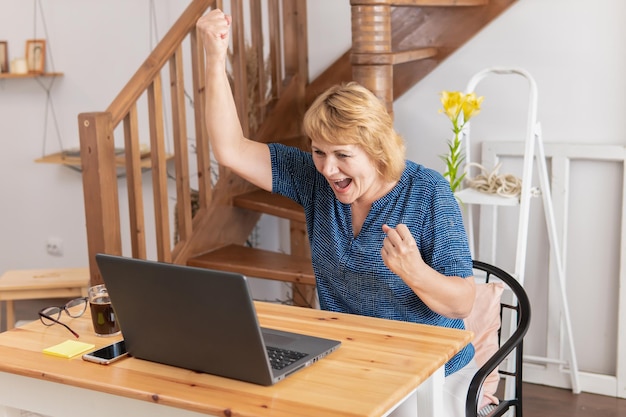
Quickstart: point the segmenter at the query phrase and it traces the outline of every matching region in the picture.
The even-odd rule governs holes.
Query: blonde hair
[[[303,131],[310,139],[336,145],[356,144],[360,146],[369,156],[376,166],[377,171],[386,180],[395,181],[399,180],[405,167],[405,146],[402,138],[393,127],[393,121],[382,102],[369,90],[355,82],[350,82],[331,87],[319,96],[315,100],[305,114],[303,122]]]

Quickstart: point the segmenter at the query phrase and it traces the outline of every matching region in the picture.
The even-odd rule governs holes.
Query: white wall
[[[150,35],[151,4],[155,5],[158,36],[162,36],[187,3],[173,0],[139,1],[110,0],[105,2],[77,0],[47,0],[42,3],[55,70],[65,73],[51,88],[61,145],[49,118],[44,150],[45,93],[34,79],[0,80],[0,138],[5,148],[0,154],[0,193],[3,203],[0,225],[0,272],[10,269],[79,266],[87,264],[81,174],[60,166],[34,163],[43,154],[78,146],[77,116],[80,112],[104,110],[145,57],[154,43]],[[440,157],[450,133],[449,121],[437,111],[440,107],[438,94],[443,90],[462,90],[473,73],[493,65],[523,67],[533,75],[539,87],[539,115],[546,142],[626,145],[623,117],[626,105],[621,95],[626,89],[626,56],[623,52],[626,32],[621,20],[626,14],[626,3],[621,0],[597,0],[592,6],[588,0],[521,0],[395,103],[396,126],[407,141],[409,158],[442,171]],[[611,373],[617,359],[613,341],[586,349],[587,340],[616,339],[616,298],[615,235],[594,235],[594,242],[585,241],[585,234],[579,232],[577,240],[569,243],[570,258],[568,269],[576,284],[568,288],[575,324],[575,335],[581,370]],[[312,78],[350,46],[350,12],[348,0],[310,0],[309,5],[310,65]],[[513,82],[511,94],[500,85],[485,86],[485,109],[475,120],[474,137],[481,139],[517,138],[525,127],[515,119],[526,110],[514,94],[523,91]],[[8,40],[11,58],[22,55],[26,39],[35,37],[33,1],[0,0],[0,40]],[[610,231],[614,218],[598,215],[589,219],[590,207],[603,206],[604,201],[578,199],[576,206],[582,205],[587,209],[574,211],[571,226],[600,222],[594,230]],[[545,311],[545,287],[528,283],[539,319]],[[52,257],[45,252],[46,238],[59,236],[64,242],[64,257]],[[537,320],[528,348],[531,353],[541,354],[541,320]],[[587,294],[600,286],[600,294],[613,294],[607,305],[603,297],[593,298],[599,305],[587,305]],[[528,256],[535,256],[540,273],[546,250],[541,240]],[[597,166],[583,164],[575,178],[580,181],[597,171]],[[606,272],[595,275],[593,267],[611,261],[613,266]],[[602,176],[590,186],[614,190],[614,184],[604,185]],[[38,19],[36,36],[43,36],[42,20]],[[266,227],[276,228],[271,220]]]

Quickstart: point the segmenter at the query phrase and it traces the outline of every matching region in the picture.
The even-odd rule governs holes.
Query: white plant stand
[[[545,218],[548,231],[549,243],[552,251],[555,269],[558,276],[558,286],[561,314],[569,352],[569,364],[572,391],[580,394],[580,386],[577,362],[573,339],[571,322],[565,288],[565,274],[560,246],[557,236],[556,224],[540,124],[537,120],[537,85],[532,76],[524,69],[493,67],[480,71],[471,78],[466,89],[466,93],[474,92],[480,81],[491,75],[515,75],[524,77],[529,83],[529,102],[523,164],[521,193],[519,197],[504,197],[483,193],[470,188],[462,189],[454,194],[467,208],[468,219],[467,223],[470,246],[474,256],[476,256],[472,206],[477,205],[493,207],[491,224],[483,224],[481,215],[480,227],[488,228],[490,239],[480,242],[481,249],[480,253],[489,252],[489,259],[484,260],[488,262],[495,262],[497,221],[497,207],[519,205],[520,209],[518,227],[514,275],[523,286],[524,282],[530,211],[530,201],[533,196],[542,195]],[[471,163],[470,122],[468,121],[462,133],[462,142],[464,146],[466,163]],[[538,164],[539,190],[532,187],[533,166],[536,160]],[[547,363],[554,363],[556,359],[541,358]]]

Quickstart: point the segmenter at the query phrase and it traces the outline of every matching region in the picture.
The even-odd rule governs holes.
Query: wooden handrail
[[[187,8],[135,73],[109,106],[106,111],[112,113],[112,121],[115,127],[129,111],[132,106],[148,88],[152,81],[157,75],[173,55],[175,51],[182,43],[185,38],[191,31],[195,31],[195,22],[203,15],[205,11],[215,3],[215,0],[193,0]]]

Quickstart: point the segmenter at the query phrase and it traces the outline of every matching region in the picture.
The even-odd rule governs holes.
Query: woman
[[[384,106],[370,91],[355,83],[332,87],[315,100],[304,117],[304,131],[311,141],[311,153],[279,144],[264,144],[244,138],[225,68],[231,18],[219,10],[213,10],[198,21],[206,56],[206,123],[213,151],[218,162],[262,189],[287,196],[304,207],[321,309],[463,329],[463,318],[471,311],[475,292],[471,257],[459,208],[448,183],[440,174],[405,159],[403,139],[394,131],[392,120]],[[446,403],[450,416],[463,415],[468,385],[476,369],[473,359],[474,349],[469,344],[446,364]]]

